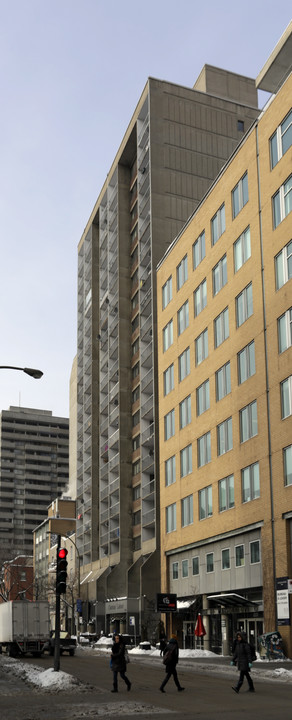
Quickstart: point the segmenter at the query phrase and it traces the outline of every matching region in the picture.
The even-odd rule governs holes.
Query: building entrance
[[[257,651],[257,645],[258,637],[262,635],[264,631],[264,627],[263,620],[255,619],[244,618],[238,620],[237,626],[237,630],[246,632],[248,642],[255,647]]]

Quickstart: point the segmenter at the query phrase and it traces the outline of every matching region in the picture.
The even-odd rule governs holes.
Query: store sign
[[[276,580],[276,586],[277,608],[277,612],[278,626],[290,625],[289,599],[289,594],[288,587],[289,579],[286,577],[281,577]]]
[[[160,593],[158,594],[157,595],[157,612],[162,612],[160,613],[169,612],[175,612],[177,609],[177,595],[175,594],[166,594]]]

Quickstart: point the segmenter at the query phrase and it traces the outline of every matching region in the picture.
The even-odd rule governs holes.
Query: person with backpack
[[[176,686],[179,692],[183,691],[185,689],[180,684],[177,674],[176,666],[178,662],[179,655],[179,651],[177,639],[175,635],[173,635],[169,641],[163,651],[163,663],[165,666],[166,677],[164,679],[160,687],[160,691],[164,693],[165,692],[164,688],[172,675]]]
[[[110,692],[118,692],[118,673],[120,673],[120,676],[124,681],[127,686],[127,690],[130,691],[131,687],[131,683],[125,674],[126,668],[126,650],[124,645],[119,634],[114,634],[114,642],[112,648],[110,664],[111,668],[113,672],[113,690]]]
[[[254,687],[252,679],[249,673],[249,669],[251,669],[252,665],[251,648],[247,640],[245,632],[238,632],[236,640],[237,640],[235,647],[233,658],[231,665],[237,665],[238,670],[240,673],[238,681],[236,685],[231,688],[237,693],[238,693],[243,683],[245,676],[247,680],[249,687],[249,692],[255,692]]]

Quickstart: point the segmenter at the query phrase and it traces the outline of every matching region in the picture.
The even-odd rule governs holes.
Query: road
[[[283,720],[291,720],[292,683],[264,680],[264,669],[259,675],[254,672],[255,694],[248,693],[245,684],[238,696],[230,688],[237,678],[236,671],[226,664],[217,671],[215,666],[211,667],[210,663],[180,662],[178,672],[181,684],[185,687],[185,692],[178,693],[172,679],[167,686],[165,695],[159,692],[159,686],[164,676],[164,668],[158,658],[143,659],[139,657],[129,664],[127,672],[132,683],[132,692],[128,693],[123,682],[119,678],[119,694],[111,694],[112,680],[108,656],[97,656],[93,650],[92,655],[85,653],[74,658],[62,656],[60,669],[75,676],[86,685],[82,691],[69,693],[50,691],[34,690],[25,685],[23,693],[19,692],[19,682],[11,683],[11,678],[7,677],[6,683],[0,681],[1,707],[1,717],[5,720],[44,720],[79,720],[99,718],[131,718],[138,715],[145,720],[162,720],[166,712],[174,720],[197,718],[201,720],[239,720],[248,714],[248,720],[275,720],[278,716]],[[40,665],[43,669],[53,666],[52,658],[47,657],[39,659],[29,658],[21,661],[27,664]]]

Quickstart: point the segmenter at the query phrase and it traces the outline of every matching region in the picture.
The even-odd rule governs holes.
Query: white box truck
[[[9,656],[14,657],[28,653],[38,656],[42,655],[44,644],[49,640],[50,630],[49,603],[45,601],[34,602],[24,601],[8,601],[0,604],[0,643],[1,647],[4,651],[8,652]]]

